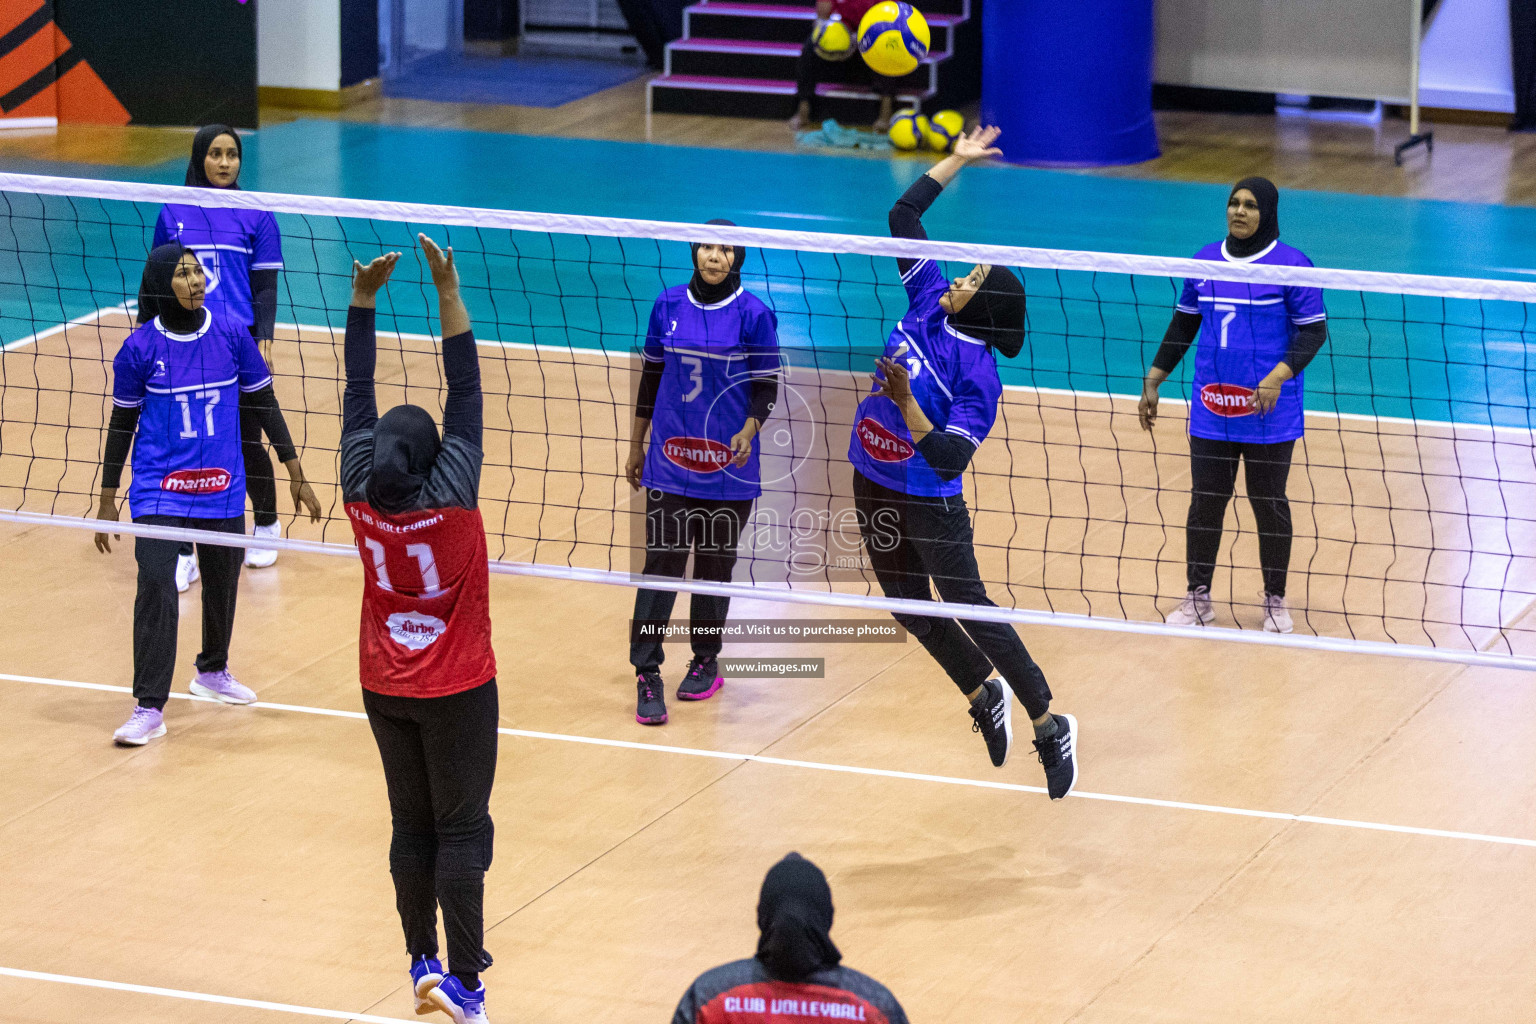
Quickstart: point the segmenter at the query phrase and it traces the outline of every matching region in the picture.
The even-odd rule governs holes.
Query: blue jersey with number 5
[[[247,327],[209,315],[198,332],[184,335],[164,331],[158,317],[132,332],[114,358],[113,405],[141,408],[131,456],[130,512],[132,516],[161,515],[222,519],[244,514],[246,494],[239,426],[239,395],[269,386],[272,378]]]
[[[883,355],[898,360],[908,369],[911,393],[936,430],[953,434],[979,447],[995,424],[1002,388],[993,352],[984,342],[963,334],[950,325],[940,300],[950,287],[935,262],[922,259],[902,276],[909,298],[909,310],[890,333]],[[963,476],[942,481],[918,450],[898,406],[890,399],[874,393],[874,385],[855,413],[848,455],[855,470],[871,481],[905,494],[923,496],[954,496],[963,492]]]
[[[280,232],[274,216],[268,211],[189,206],[169,203],[162,208],[154,230],[153,247],[175,240],[197,253],[206,275],[206,305],[215,315],[232,323],[250,327],[255,323],[250,276],[252,270],[281,269],[283,264]]]
[[[729,440],[742,430],[751,409],[752,380],[777,375],[781,369],[776,317],[759,298],[742,288],[721,302],[705,305],[696,301],[685,284],[665,290],[654,303],[642,355],[645,362],[664,364],[642,477],[643,486],[676,495],[713,500],[753,500],[761,493],[758,440],[754,438],[750,457],[743,466],[733,466]]]
[[[1189,430],[1194,437],[1252,443],[1276,443],[1300,438],[1304,434],[1303,373],[1282,384],[1279,401],[1267,415],[1258,415],[1250,405],[1258,383],[1285,359],[1298,327],[1327,319],[1321,289],[1313,287],[1186,278],[1177,309],[1203,316],[1197,345]],[[1308,267],[1313,264],[1302,252],[1277,240],[1253,257],[1238,260],[1227,255],[1224,241],[1203,247],[1194,258],[1222,262]]]

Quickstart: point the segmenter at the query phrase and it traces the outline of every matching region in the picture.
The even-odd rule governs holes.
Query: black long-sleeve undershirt
[[[915,181],[895,203],[888,214],[888,223],[891,236],[898,238],[924,239],[928,237],[920,219],[943,191],[943,186],[926,173]],[[898,257],[898,271],[904,276],[920,261]]]
[[[343,398],[343,437],[356,431],[373,429],[378,419],[375,391],[376,352],[375,309],[349,306],[344,343],[344,358],[346,382]]]
[[[967,439],[942,430],[932,430],[916,444],[917,450],[941,481],[947,482],[960,476],[968,467],[977,446]]]
[[[444,404],[443,432],[445,437],[457,437],[478,448],[482,448],[483,426],[483,404],[478,354],[472,331],[466,331],[442,341],[442,355],[447,393]]]
[[[1176,368],[1197,336],[1203,321],[1201,314],[1176,310],[1165,333],[1164,338],[1152,362],[1153,367],[1168,375]],[[1295,376],[1301,374],[1320,351],[1327,338],[1326,320],[1299,326],[1291,343],[1284,361]]]
[[[115,489],[120,486],[122,472],[128,460],[141,412],[140,407],[114,406],[109,420],[104,448],[101,486]],[[269,383],[257,391],[240,394],[241,408],[254,410],[281,463],[290,462],[298,457],[291,435],[272,387]]]
[[[249,275],[252,297],[252,306],[254,322],[250,332],[256,340],[269,340],[274,337],[278,300],[278,286],[280,271],[274,268],[252,270]]]

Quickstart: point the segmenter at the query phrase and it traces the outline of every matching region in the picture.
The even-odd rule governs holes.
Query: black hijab
[[[139,288],[137,323],[144,324],[158,316],[165,330],[180,334],[194,333],[201,327],[206,314],[202,307],[195,310],[185,308],[175,295],[172,283],[176,269],[187,249],[178,242],[172,241],[152,249],[146,261]]]
[[[834,911],[830,889],[822,870],[796,853],[790,853],[769,870],[763,883],[757,912],[760,935],[756,957],[774,979],[790,982],[799,981],[820,970],[838,966],[842,955],[829,937]]]
[[[1025,334],[1026,295],[1024,286],[1017,276],[1005,267],[992,266],[981,286],[960,311],[949,316],[948,320],[955,329],[984,342],[1006,358],[1016,357],[1022,347]]]
[[[726,300],[741,287],[740,269],[744,266],[746,251],[742,247],[732,246],[733,253],[730,272],[720,283],[711,285],[704,280],[698,268],[698,252],[702,243],[691,243],[690,248],[695,266],[689,289],[695,300],[704,305],[712,305]],[[730,220],[716,218],[706,222],[710,225],[736,226]]]
[[[437,426],[430,413],[414,405],[404,404],[392,408],[381,417],[375,426],[372,470],[366,488],[367,502],[377,510],[386,514],[397,514],[422,508],[424,487],[442,448]]]
[[[188,186],[210,188],[216,187],[207,177],[205,164],[208,151],[214,141],[218,136],[226,134],[234,139],[237,152],[241,158],[243,171],[243,144],[238,133],[234,129],[222,124],[213,124],[201,127],[194,137],[191,154],[184,184]],[[237,172],[236,182],[229,184],[228,189],[239,189]]]
[[[1229,234],[1225,242],[1226,251],[1232,257],[1241,259],[1253,256],[1278,239],[1280,232],[1278,217],[1278,190],[1272,182],[1264,177],[1255,176],[1245,178],[1236,183],[1229,194],[1229,203],[1237,191],[1245,189],[1252,193],[1259,208],[1260,222],[1254,233],[1248,239],[1237,239]]]

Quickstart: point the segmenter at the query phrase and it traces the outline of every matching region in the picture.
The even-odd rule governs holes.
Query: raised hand
[[[390,252],[376,258],[366,266],[355,260],[353,267],[353,299],[366,299],[369,305],[376,294],[390,278],[401,255],[399,252]],[[353,305],[365,304],[354,300]]]
[[[1000,127],[979,125],[956,140],[953,149],[953,155],[968,163],[987,158],[1002,156],[1002,150],[993,146],[1001,133]]]
[[[459,280],[452,248],[443,249],[422,232],[418,237],[435,286],[440,290],[458,290]]]

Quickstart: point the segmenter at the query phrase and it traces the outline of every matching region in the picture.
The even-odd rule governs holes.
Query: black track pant
[[[866,551],[886,597],[932,602],[931,584],[945,602],[993,606],[982,583],[975,555],[972,523],[963,498],[916,498],[882,486],[854,472],[853,493]],[[918,640],[966,695],[975,691],[996,669],[1009,684],[1033,720],[1047,712],[1051,695],[1046,679],[1011,625],[896,613],[895,619]]]
[[[240,426],[247,492],[252,505],[254,522],[256,526],[269,526],[278,523],[276,487],[273,463],[262,441],[262,433],[259,419],[253,411],[243,407],[240,411]],[[192,555],[193,544],[180,544],[180,555]]]
[[[1190,436],[1192,487],[1186,530],[1187,581],[1190,590],[1211,585],[1220,546],[1226,509],[1233,495],[1240,459],[1245,467],[1248,496],[1258,530],[1259,553],[1265,592],[1284,597],[1293,536],[1292,520],[1286,489],[1295,446],[1295,440],[1268,444],[1214,440]]]
[[[409,957],[438,955],[437,908],[441,905],[450,971],[471,979],[492,963],[484,948],[483,902],[484,876],[492,861],[494,830],[488,807],[496,768],[499,715],[498,691],[495,679],[473,689],[445,697],[415,698],[382,695],[363,689],[363,703],[383,762],[393,829],[389,861]]]
[[[693,579],[728,583],[733,573],[742,526],[752,513],[752,500],[732,501],[689,498],[654,490],[647,490],[647,552],[643,570],[646,575],[683,578],[691,551],[694,557]],[[669,622],[677,593],[642,589],[636,592],[630,652],[631,663],[638,671],[658,668],[664,659],[662,638],[654,632]],[[690,629],[693,654],[706,658],[717,657],[722,649],[721,632],[727,619],[730,598],[693,593],[690,610]]]
[[[163,709],[171,692],[176,661],[180,600],[174,583],[179,541],[138,537],[135,543],[138,577],[133,626],[134,669],[133,692],[140,706]],[[199,544],[195,546],[203,582],[201,590],[203,647],[195,662],[198,672],[214,672],[226,668],[244,548]],[[137,523],[206,530],[243,535],[245,530],[244,515],[226,519],[205,519],[155,515],[134,518]]]
[[[802,49],[797,68],[797,101],[812,103],[814,112],[817,86],[822,82],[830,80],[828,73],[836,62],[828,61],[817,54],[813,43],[807,40]],[[878,95],[894,97],[899,93],[901,79],[879,74],[869,69],[867,83]],[[867,68],[867,64],[855,53],[847,59]],[[850,32],[856,32],[858,26],[850,26]]]

